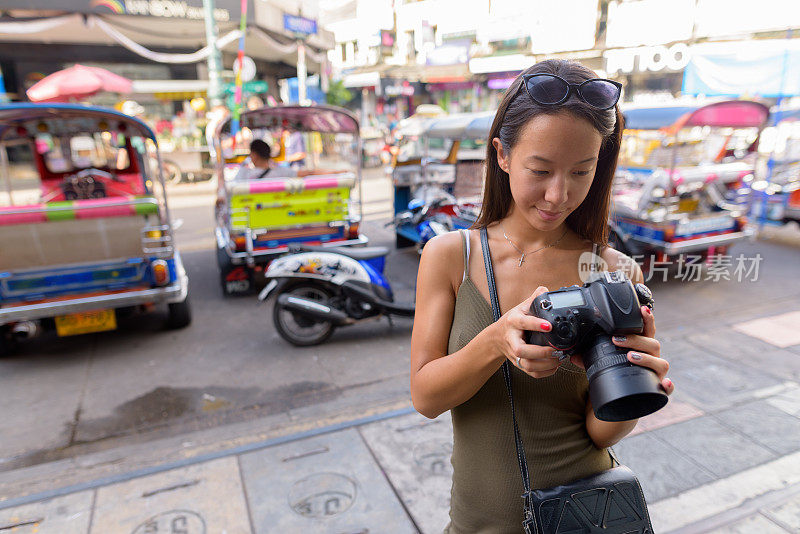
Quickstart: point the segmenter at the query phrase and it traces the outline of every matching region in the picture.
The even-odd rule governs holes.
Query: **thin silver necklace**
[[[563,238],[567,232],[567,228],[557,240],[550,244],[544,246],[532,251],[525,252],[518,247],[511,239],[507,234],[501,221],[500,225],[503,232],[503,236],[516,251],[521,255],[519,259],[518,267],[521,267],[525,260],[525,257],[528,255],[534,254],[540,251],[554,246],[558,244]]]

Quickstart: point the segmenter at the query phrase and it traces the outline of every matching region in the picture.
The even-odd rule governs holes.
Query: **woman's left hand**
[[[644,325],[642,335],[631,334],[611,337],[613,342],[617,347],[631,349],[628,353],[628,361],[634,364],[649,368],[656,372],[662,387],[668,395],[674,391],[675,387],[671,380],[665,376],[669,369],[669,364],[661,355],[661,343],[655,339],[655,324],[652,310],[646,306],[642,306],[640,310],[642,314]]]
[[[628,361],[634,364],[649,368],[656,372],[662,387],[669,396],[676,388],[670,379],[666,375],[670,365],[660,354],[661,347],[660,342],[655,339],[655,324],[652,310],[646,306],[642,306],[640,310],[643,317],[643,331],[641,335],[632,334],[612,337],[613,342],[617,347],[632,349],[628,354]],[[571,362],[577,366],[584,368],[581,356],[576,354],[571,356]]]

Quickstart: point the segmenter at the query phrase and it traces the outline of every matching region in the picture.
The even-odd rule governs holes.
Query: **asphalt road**
[[[190,293],[194,317],[190,327],[176,332],[162,329],[166,311],[120,319],[118,331],[58,339],[52,332],[24,343],[17,354],[0,362],[0,387],[4,401],[0,410],[0,472],[111,448],[216,429],[222,436],[243,435],[254,428],[283,428],[324,418],[354,416],[367,410],[408,404],[409,341],[412,323],[411,319],[379,320],[340,330],[323,346],[300,349],[285,343],[273,329],[269,306],[260,305],[254,297],[224,298],[220,291],[214,253],[212,206],[214,198],[212,184],[178,185],[170,191],[173,217],[184,221],[176,236],[190,277]],[[680,335],[681,330],[710,328],[730,317],[754,318],[781,301],[796,306],[800,293],[797,267],[800,256],[800,228],[769,229],[762,240],[739,244],[731,253],[748,257],[762,256],[757,280],[719,280],[651,282],[655,297],[658,329]],[[391,184],[379,169],[368,171],[364,183],[365,232],[373,244],[390,246],[387,274],[400,300],[412,300],[418,259],[414,249],[395,250],[393,233],[384,226],[391,211]]]

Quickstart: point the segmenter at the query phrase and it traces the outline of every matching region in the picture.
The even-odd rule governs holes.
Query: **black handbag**
[[[617,466],[600,473],[562,485],[543,489],[531,489],[524,448],[516,419],[509,362],[505,361],[501,368],[509,395],[517,455],[524,488],[524,510],[523,529],[526,534],[564,534],[571,533],[594,534],[652,534],[653,530],[641,485],[632,471],[618,462],[609,448],[609,454]],[[494,320],[498,320],[501,315],[493,271],[486,227],[479,230]]]

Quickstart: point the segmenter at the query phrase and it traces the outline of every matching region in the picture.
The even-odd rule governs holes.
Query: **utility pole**
[[[208,96],[210,109],[224,104],[222,96],[223,92],[221,75],[222,69],[221,53],[216,44],[218,36],[216,21],[214,17],[215,5],[215,0],[203,0],[204,10],[206,41],[210,51],[207,59],[209,83]]]

